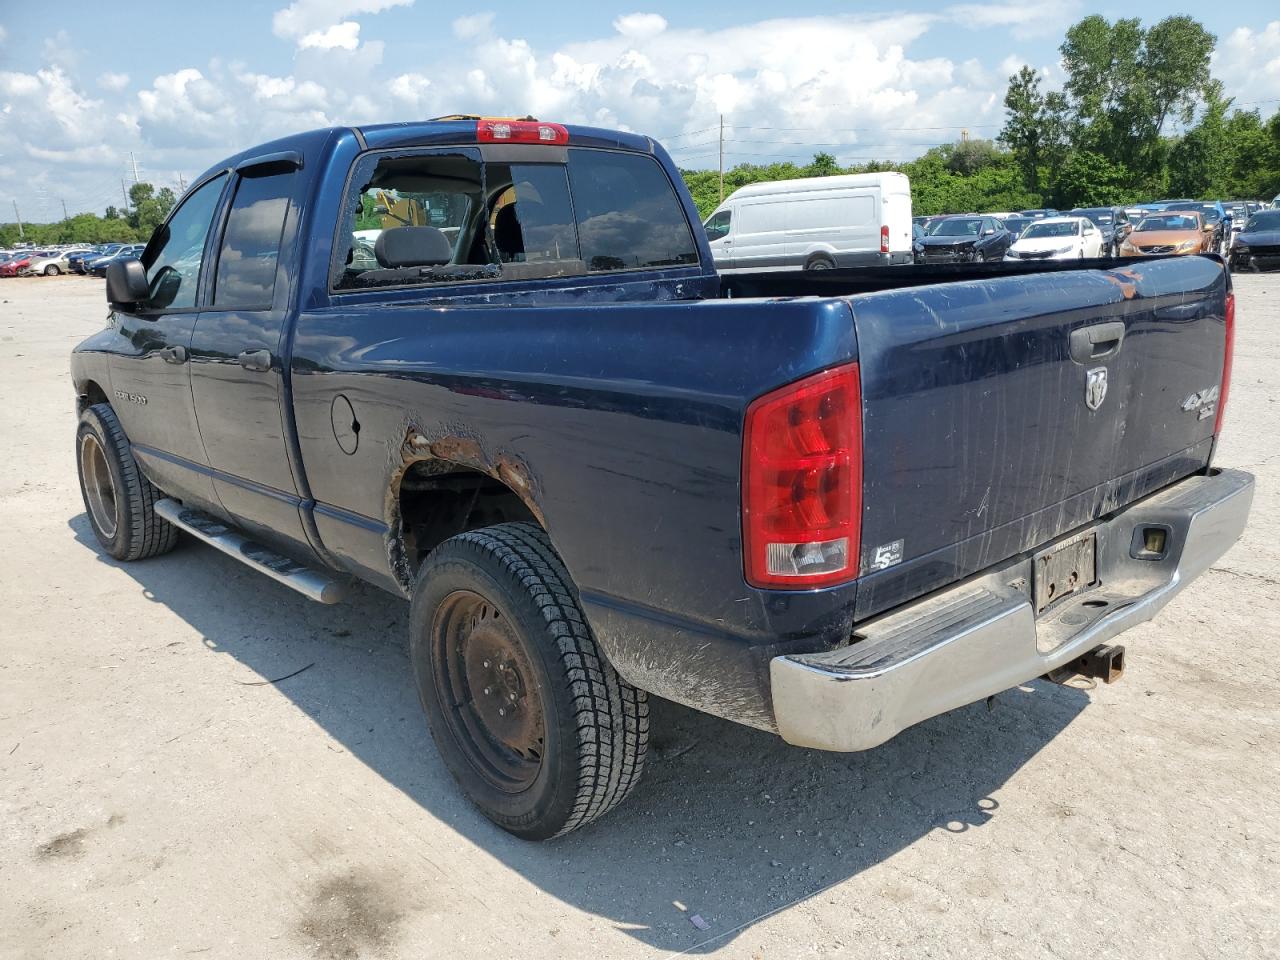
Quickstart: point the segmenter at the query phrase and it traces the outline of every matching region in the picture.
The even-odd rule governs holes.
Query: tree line
[[[915,214],[1117,205],[1174,197],[1201,199],[1270,199],[1280,192],[1280,109],[1266,119],[1260,109],[1237,109],[1209,68],[1217,38],[1191,17],[1173,15],[1146,29],[1137,18],[1112,21],[1094,14],[1069,27],[1060,49],[1066,79],[1061,90],[1045,91],[1036,72],[1026,65],[1008,79],[1005,124],[995,140],[968,139],[932,148],[917,159],[903,163],[875,162],[841,168],[832,155],[818,152],[810,163],[740,164],[725,172],[725,194],[754,181],[898,170],[911,178]],[[704,218],[719,202],[719,172],[681,170]]]
[[[16,223],[0,223],[0,248],[11,248],[20,242],[29,242],[38,247],[48,245],[71,243],[87,244],[145,242],[174,206],[177,198],[170,187],[157,188],[148,182],[136,182],[128,190],[129,207],[124,210],[109,205],[102,216],[92,213],[81,213],[57,222],[41,224],[23,223],[21,234]]]

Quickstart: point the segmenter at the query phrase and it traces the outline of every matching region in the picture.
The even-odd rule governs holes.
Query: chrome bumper
[[[1129,507],[1114,517],[1063,538],[1096,534],[1097,585],[1058,601],[1037,618],[1031,598],[1032,559],[1017,560],[857,627],[858,642],[832,651],[774,658],[770,664],[773,706],[778,732],[790,744],[834,751],[859,751],[877,746],[913,724],[1037,678],[1153,616],[1188,583],[1207,569],[1242,535],[1255,489],[1252,474],[1230,470],[1186,479]],[[1158,559],[1135,559],[1134,532],[1150,525],[1167,531],[1165,553]]]

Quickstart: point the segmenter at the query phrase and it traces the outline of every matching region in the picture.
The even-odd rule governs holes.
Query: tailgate
[[[1225,347],[1226,273],[1218,262],[1199,256],[1134,263],[1121,268],[1037,274],[920,287],[852,298],[863,392],[864,468],[861,572],[856,615],[869,616],[1041,545],[1208,465]]]

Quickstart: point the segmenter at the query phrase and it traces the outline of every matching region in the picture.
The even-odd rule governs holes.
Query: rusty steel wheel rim
[[[116,498],[113,480],[107,462],[105,453],[97,437],[87,432],[81,440],[80,465],[86,501],[94,523],[105,539],[111,539],[116,531]]]
[[[534,671],[517,633],[518,627],[490,600],[471,590],[458,590],[447,595],[436,610],[431,627],[433,652],[436,658],[435,681],[447,721],[458,744],[474,768],[495,787],[511,794],[529,788],[539,773],[544,753],[545,723]]]

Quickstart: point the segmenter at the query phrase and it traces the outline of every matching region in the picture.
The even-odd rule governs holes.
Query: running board
[[[163,499],[155,502],[155,511],[168,522],[263,574],[320,603],[334,604],[346,599],[347,584],[319,571],[301,564],[247,538],[223,522],[171,499]]]

